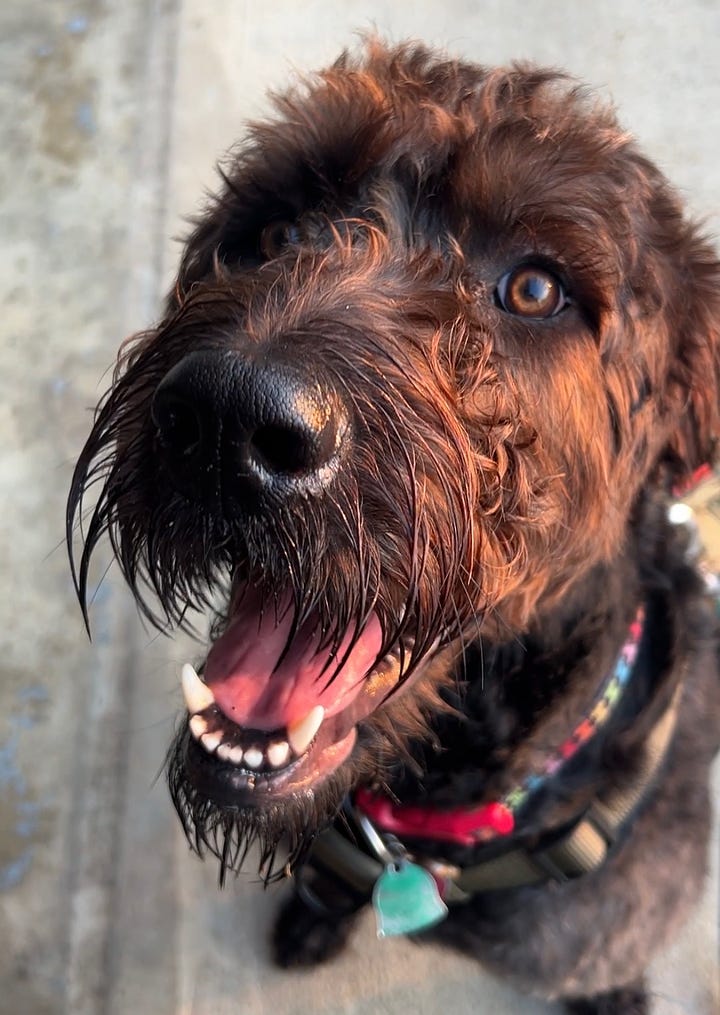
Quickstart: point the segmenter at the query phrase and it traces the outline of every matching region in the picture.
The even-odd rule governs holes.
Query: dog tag
[[[388,865],[375,884],[372,901],[377,923],[377,934],[379,938],[413,933],[431,927],[444,919],[448,911],[447,907],[440,897],[435,880],[429,872],[415,864],[404,860],[394,865]]]

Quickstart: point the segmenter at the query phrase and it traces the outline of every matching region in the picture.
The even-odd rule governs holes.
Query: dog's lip
[[[326,737],[318,738],[305,755],[277,773],[257,773],[223,762],[214,755],[210,755],[189,735],[185,742],[185,767],[187,776],[196,789],[219,807],[232,810],[258,806],[266,799],[270,800],[312,791],[315,785],[331,774],[350,757],[357,739],[357,730],[353,726],[341,739],[324,743]]]

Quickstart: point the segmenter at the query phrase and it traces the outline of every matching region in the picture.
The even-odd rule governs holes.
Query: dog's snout
[[[347,415],[341,399],[330,385],[279,360],[254,358],[235,352],[207,350],[190,353],[166,375],[156,390],[152,404],[152,419],[157,431],[159,451],[173,478],[187,494],[202,496],[221,487],[224,495],[240,494],[250,486],[281,496],[323,487],[330,479],[348,428]]]

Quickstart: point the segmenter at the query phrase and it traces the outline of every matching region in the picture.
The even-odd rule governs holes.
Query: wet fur
[[[262,814],[198,795],[185,771],[186,727],[169,760],[172,792],[194,845],[219,855],[222,871],[236,867],[256,838],[268,863],[288,826],[296,859],[354,783],[373,781],[410,800],[456,805],[495,797],[567,735],[615,658],[638,601],[648,603],[649,631],[636,677],[614,721],[539,801],[521,832],[528,837],[561,823],[596,792],[631,772],[647,733],[679,682],[684,686],[678,730],[660,783],[603,870],[570,883],[483,896],[455,909],[433,937],[468,952],[530,991],[577,1001],[576,1012],[644,1012],[642,977],[652,955],[674,932],[701,890],[709,819],[708,768],[719,738],[715,621],[665,511],[673,484],[712,456],[718,432],[720,269],[714,254],[664,179],[607,111],[559,74],[524,66],[492,71],[435,56],[418,45],[389,50],[371,41],[360,59],[349,57],[277,99],[277,117],[256,125],[224,166],[224,184],[194,229],[161,323],[127,344],[76,471],[68,513],[71,527],[89,484],[100,484],[75,576],[84,603],[92,550],[107,532],[137,600],[159,626],[184,621],[189,606],[207,607],[219,589],[230,598],[250,580],[264,588],[269,604],[291,592],[298,622],[318,614],[329,645],[376,611],[389,644],[412,638],[419,663],[439,638],[443,649],[413,685],[362,724],[356,754],[315,796]],[[196,503],[171,490],[158,464],[149,404],[161,379],[191,348],[275,348],[283,341],[341,392],[355,419],[352,452],[327,494],[269,512],[215,496]],[[548,322],[515,319],[496,306],[495,285],[502,272],[528,257],[554,269],[572,292],[572,305]],[[277,925],[276,954],[283,964],[317,962],[340,949],[353,916],[323,921],[295,899]],[[300,238],[269,255],[262,237],[278,221],[301,225]],[[472,863],[472,851],[441,850],[448,859]],[[418,846],[437,856],[437,843]]]

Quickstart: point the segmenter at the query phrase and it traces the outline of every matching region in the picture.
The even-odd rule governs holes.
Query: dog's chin
[[[268,880],[281,875],[302,856],[317,832],[333,819],[349,790],[368,769],[360,731],[353,729],[340,741],[325,744],[320,736],[303,757],[278,773],[254,773],[224,762],[208,753],[193,739],[186,724],[178,734],[168,756],[168,780],[173,800],[192,848],[202,855],[207,851],[219,860],[221,884],[227,871],[238,871],[243,865],[251,848],[256,847],[259,874]]]

